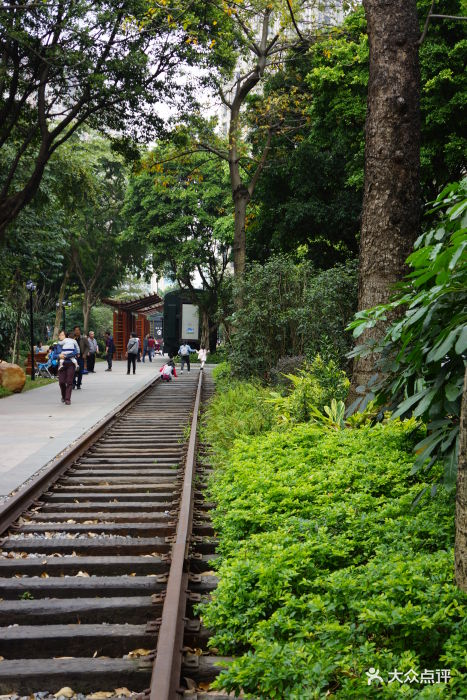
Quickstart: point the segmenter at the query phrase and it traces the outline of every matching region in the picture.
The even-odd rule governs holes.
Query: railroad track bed
[[[223,660],[206,653],[208,634],[194,614],[195,606],[217,586],[211,570],[216,544],[209,518],[210,505],[203,501],[202,483],[209,466],[202,466],[195,487],[196,419],[190,427],[191,415],[197,416],[202,398],[200,373],[193,372],[167,385],[155,382],[102,427],[63,464],[57,466],[42,495],[19,494],[14,508],[5,514],[5,504],[0,510],[1,523],[13,518],[0,543],[0,692],[8,697],[68,698],[99,700],[136,695],[153,700],[184,696],[203,698],[204,693],[195,691],[215,679]],[[209,377],[204,388],[205,395],[213,391]],[[187,533],[180,532],[185,521]],[[22,503],[30,504],[21,512]]]

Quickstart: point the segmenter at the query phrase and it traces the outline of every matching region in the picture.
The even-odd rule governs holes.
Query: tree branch
[[[431,17],[432,17],[433,10],[436,0],[432,0],[432,2],[426,18],[424,26],[423,31],[418,41],[418,45],[421,45],[425,39],[428,29]]]
[[[300,31],[296,22],[293,10],[291,4],[290,0],[286,0],[291,18],[295,29],[297,34],[301,41],[304,41],[304,38]]]

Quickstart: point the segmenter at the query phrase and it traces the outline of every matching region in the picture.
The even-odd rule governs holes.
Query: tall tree
[[[215,154],[226,161],[229,167],[235,226],[233,248],[234,273],[241,276],[245,266],[246,256],[246,227],[247,209],[271,151],[272,134],[294,131],[298,126],[283,119],[284,103],[289,96],[285,94],[281,100],[277,100],[277,95],[264,95],[262,82],[280,69],[292,48],[300,44],[304,49],[316,37],[321,5],[317,0],[296,1],[284,3],[280,0],[256,0],[243,3],[228,0],[223,4],[233,26],[233,33],[237,40],[237,63],[235,77],[227,86],[215,75],[212,82],[228,114],[227,145],[221,143],[214,133],[209,134],[202,130],[199,136],[199,147]],[[256,116],[256,133],[254,149],[248,139],[251,129],[245,116],[245,108],[250,104],[253,96],[261,107]],[[315,21],[310,22],[312,29],[306,36],[298,28],[298,24],[305,16],[314,17]],[[349,6],[349,1],[330,0],[327,4],[328,9],[335,6]],[[298,104],[297,95],[295,91],[292,99]]]
[[[4,237],[6,227],[32,199],[38,190],[46,166],[53,153],[85,122],[92,126],[117,132],[149,133],[162,124],[156,106],[161,102],[172,102],[177,94],[187,93],[194,84],[195,76],[189,81],[177,80],[181,65],[198,61],[209,62],[214,52],[204,50],[216,32],[216,18],[223,14],[215,5],[196,0],[188,4],[180,0],[168,4],[144,0],[96,0],[92,3],[82,0],[60,0],[48,3],[13,1],[0,5],[0,149],[7,147],[8,156],[0,173],[0,238]],[[196,26],[196,43],[187,40],[191,28]],[[21,172],[20,164],[28,159],[31,166]]]
[[[122,158],[111,151],[109,142],[92,134],[83,134],[81,139],[75,139],[68,149],[69,159],[68,175],[62,188],[69,220],[70,234],[69,238],[72,279],[82,296],[83,329],[86,334],[88,330],[91,309],[122,280],[127,270],[127,265],[120,240],[120,236],[125,220],[121,213],[127,182],[127,169]]]
[[[214,338],[212,349],[214,351],[217,327],[214,318],[217,310],[218,296],[229,264],[233,234],[233,218],[227,213],[229,197],[227,167],[220,168],[216,157],[205,153],[195,153],[161,164],[165,157],[165,152],[155,151],[144,160],[142,170],[131,179],[127,194],[124,214],[130,221],[124,236],[132,262],[139,269],[145,268],[149,272],[154,271],[177,282],[180,288],[188,291],[201,310],[203,342],[208,344],[208,338]]]
[[[393,287],[404,275],[405,261],[418,234],[420,214],[420,112],[419,27],[416,0],[363,0],[367,20],[369,47],[369,76],[365,138],[365,172],[360,251],[359,288],[358,310],[369,308],[387,301]],[[374,372],[374,358],[370,355],[357,359],[354,367],[351,396],[355,396],[357,386],[367,384]],[[373,334],[381,334],[381,329],[376,328],[366,331],[365,342]]]

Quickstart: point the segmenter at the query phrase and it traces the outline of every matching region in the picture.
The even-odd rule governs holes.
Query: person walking
[[[178,353],[181,359],[181,369],[180,374],[182,374],[184,369],[184,365],[187,364],[187,371],[190,372],[190,353],[196,352],[196,350],[192,349],[189,344],[180,342],[182,343],[179,348]]]
[[[200,370],[203,370],[207,357],[208,352],[209,354],[209,350],[206,349],[204,345],[203,344],[198,352],[198,358],[200,361]]]
[[[95,373],[94,367],[95,365],[96,354],[98,353],[98,345],[97,341],[95,337],[94,331],[89,331],[88,339],[89,349],[89,353],[87,358],[87,362],[86,366],[89,373]]]
[[[152,360],[155,350],[155,340],[153,336],[149,334],[148,343],[148,354],[150,362],[152,362]]]
[[[106,331],[104,335],[105,339],[106,351],[106,357],[108,368],[104,371],[112,371],[112,365],[113,355],[115,352],[115,346],[113,338],[110,331]]]
[[[149,335],[148,333],[145,337],[144,335],[143,344],[143,349],[142,362],[145,363],[145,357],[148,353],[148,343]]]
[[[85,362],[87,358],[89,351],[89,346],[88,339],[84,336],[81,335],[81,330],[79,326],[74,326],[74,338],[77,343],[79,348],[78,365],[78,369],[75,375],[73,383],[73,387],[79,390],[81,389],[82,379]]]
[[[64,330],[59,331],[59,340],[52,355],[52,359],[63,361],[63,365],[58,374],[59,385],[61,393],[61,400],[66,405],[70,405],[74,378],[75,376],[75,366],[72,360],[77,357],[79,353],[79,349],[78,345],[74,339],[68,339]]]
[[[135,374],[136,368],[136,361],[138,353],[139,343],[136,333],[132,332],[129,340],[127,346],[127,350],[126,354],[127,360],[127,375],[131,374],[130,373],[130,367],[133,366],[133,374]]]

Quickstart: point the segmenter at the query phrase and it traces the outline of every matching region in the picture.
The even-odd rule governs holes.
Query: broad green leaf
[[[455,348],[456,353],[460,355],[460,354],[464,353],[467,349],[467,325],[462,328],[459,337],[456,343]]]
[[[437,361],[443,358],[451,350],[455,343],[457,336],[459,332],[459,329],[455,329],[449,333],[447,337],[440,343],[439,343],[431,350],[426,359],[427,362]]]

